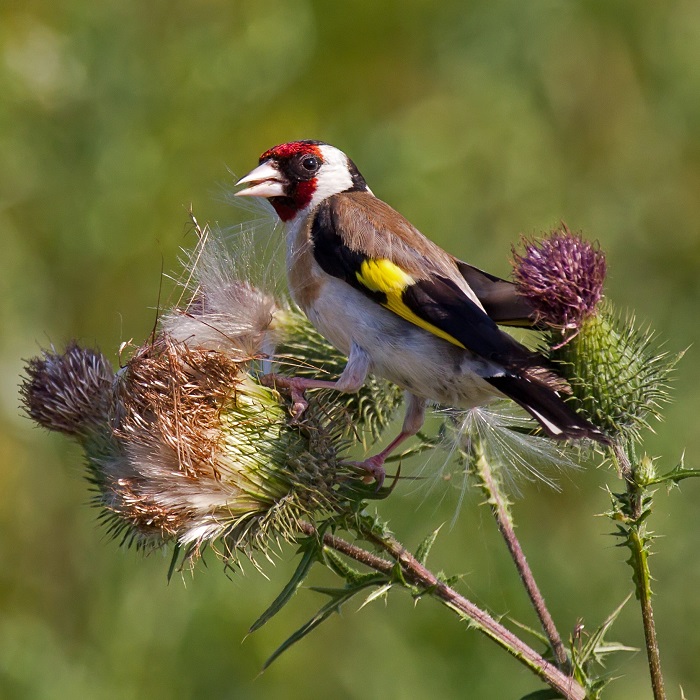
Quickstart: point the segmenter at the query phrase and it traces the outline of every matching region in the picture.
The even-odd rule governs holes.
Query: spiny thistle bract
[[[653,334],[637,329],[633,317],[621,317],[606,303],[601,304],[606,265],[604,255],[598,248],[564,226],[540,241],[526,241],[524,255],[514,254],[514,277],[521,293],[526,296],[536,310],[537,320],[549,326],[545,344],[541,350],[569,385],[571,392],[569,399],[575,409],[613,439],[636,441],[651,416],[658,416],[658,405],[667,399],[668,378],[678,358],[656,351]]]
[[[310,324],[307,318],[298,310],[293,308],[278,315],[277,319],[281,332],[281,339],[275,354],[276,361],[281,371],[295,376],[313,378],[337,378],[342,372],[348,359],[324,339]],[[343,398],[343,405],[348,433],[358,434],[356,427],[360,428],[359,436],[365,443],[365,437],[375,442],[389,424],[402,400],[403,394],[400,388],[384,379],[370,376],[360,390]],[[325,390],[319,393],[317,400],[322,403],[337,402],[337,392]]]
[[[576,409],[607,434],[624,441],[639,441],[642,428],[650,428],[649,418],[660,418],[659,405],[669,400],[668,388],[669,378],[679,356],[657,351],[653,333],[637,328],[633,317],[616,314],[608,304],[603,304],[599,314],[588,318],[583,322],[577,335],[567,344],[550,346],[548,357],[570,384],[572,394],[570,399]]]

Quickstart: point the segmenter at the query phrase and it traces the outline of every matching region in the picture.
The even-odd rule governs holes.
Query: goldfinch
[[[319,332],[349,359],[338,381],[275,377],[275,384],[291,391],[297,416],[305,409],[304,390],[312,388],[332,388],[342,392],[357,392],[370,372],[394,382],[407,391],[407,409],[401,433],[383,450],[360,464],[381,485],[387,455],[422,426],[427,401],[460,408],[471,408],[508,396],[538,420],[546,434],[556,439],[588,438],[607,443],[605,436],[563,402],[561,395],[567,384],[546,367],[545,359],[499,329],[497,323],[529,325],[531,311],[525,299],[519,296],[514,285],[458,260],[425,237],[401,215],[373,194],[353,162],[341,150],[320,141],[305,140],[282,144],[262,153],[258,166],[236,183],[247,186],[235,194],[267,198],[283,223],[286,240],[286,265],[290,294]]]

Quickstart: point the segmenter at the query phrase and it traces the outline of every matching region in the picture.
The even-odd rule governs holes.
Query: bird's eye
[[[292,158],[286,166],[290,175],[293,180],[302,181],[309,181],[315,177],[322,165],[322,159],[318,156],[307,153],[299,153]]]

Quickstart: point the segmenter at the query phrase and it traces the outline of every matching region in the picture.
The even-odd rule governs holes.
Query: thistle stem
[[[501,488],[499,481],[495,476],[479,442],[473,440],[472,445],[474,471],[486,496],[490,507],[517,570],[549,642],[558,666],[562,669],[571,669],[565,647],[547,607],[543,596],[535,580],[522,548],[516,535],[507,499]]]
[[[649,566],[643,501],[644,488],[637,482],[631,461],[621,445],[616,444],[614,450],[620,474],[626,483],[627,499],[629,512],[625,514],[629,518],[625,525],[627,538],[626,543],[632,554],[628,562],[633,570],[633,579],[640,604],[648,663],[654,700],[666,700],[666,696],[661,668],[659,647],[656,633],[652,602],[651,577]]]
[[[637,584],[637,592],[640,604],[645,637],[645,642],[654,700],[665,700],[666,696],[661,668],[659,648],[656,634],[653,610],[651,599],[652,594],[650,584],[651,577],[648,562],[648,558],[644,543],[637,527],[633,526],[629,533],[629,541],[632,552],[632,565],[635,571]]]
[[[487,613],[443,582],[423,565],[395,539],[388,535],[379,536],[370,532],[361,532],[362,536],[378,546],[390,555],[394,562],[371,553],[328,532],[323,535],[322,540],[325,545],[383,574],[391,575],[396,563],[398,563],[407,582],[436,597],[444,604],[472,623],[476,628],[495,642],[532,671],[551,687],[558,691],[567,700],[585,700],[586,692],[580,684],[544,658]],[[306,535],[318,535],[316,529],[311,524],[303,522],[300,527]]]

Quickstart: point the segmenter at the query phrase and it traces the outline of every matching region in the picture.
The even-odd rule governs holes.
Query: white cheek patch
[[[317,187],[312,197],[309,208],[313,208],[326,198],[349,189],[354,185],[348,164],[348,158],[343,152],[332,146],[325,144],[318,147],[324,162],[316,177]]]

